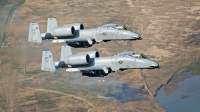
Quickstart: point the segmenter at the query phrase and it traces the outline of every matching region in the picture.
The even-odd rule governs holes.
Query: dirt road
[[[89,112],[93,112],[94,106],[93,104],[86,100],[80,97],[69,94],[68,94],[58,91],[51,90],[38,88],[34,88],[26,87],[26,89],[32,89],[33,90],[46,92],[59,94],[72,97],[77,99],[80,100],[84,101],[85,102],[93,108],[89,108],[88,111]]]

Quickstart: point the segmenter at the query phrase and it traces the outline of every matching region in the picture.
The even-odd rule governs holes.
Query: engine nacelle
[[[55,37],[59,37],[70,36],[74,36],[75,34],[75,28],[72,26],[60,26],[62,27],[58,27],[51,30],[51,35]]]
[[[66,58],[65,63],[65,64],[70,65],[86,65],[90,63],[90,56],[87,54],[73,54],[75,55],[71,55]]]
[[[89,58],[96,58],[100,57],[99,52],[97,51],[88,51],[84,52],[80,52],[76,54],[87,54],[91,57]]]
[[[84,25],[81,23],[75,23],[71,24],[66,24],[62,26],[72,26],[76,29],[74,30],[80,30],[84,29]]]

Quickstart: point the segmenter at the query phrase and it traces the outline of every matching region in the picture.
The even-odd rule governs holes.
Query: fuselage
[[[72,28],[74,27],[65,26],[57,27],[53,29],[52,29],[51,33],[42,33],[41,35],[43,39],[57,39],[52,41],[54,43],[61,43],[65,42],[74,47],[90,47],[97,42],[98,43],[103,41],[105,42],[113,40],[135,40],[139,39],[140,40],[142,39],[139,33],[134,32],[125,26],[126,25],[122,26],[114,24],[108,24],[101,26],[102,27],[87,29],[80,29],[76,30]]]
[[[131,57],[115,56],[110,56],[112,57],[107,57],[95,58],[94,63],[96,65],[103,65],[111,67],[112,71],[115,71],[121,69],[127,69],[142,68],[155,68],[159,67],[158,63],[152,60],[148,59],[142,59]]]
[[[104,40],[134,40],[139,39],[142,37],[137,33],[133,32],[129,30],[120,30],[109,28],[95,28],[93,29],[89,29],[79,30],[79,31],[76,36],[77,37],[86,38],[90,37],[95,39],[97,41],[95,42],[100,42]]]
[[[109,28],[93,28],[91,29],[87,29],[79,30],[75,31],[75,35],[74,36],[66,37],[55,37],[58,39],[65,39],[82,38],[94,38],[96,42],[100,42],[106,40],[132,40],[141,39],[141,38],[140,34],[134,32],[129,30],[120,30]]]
[[[122,70],[125,69],[136,69],[140,68],[143,69],[148,68],[146,69],[154,68],[158,68],[159,66],[159,64],[155,61],[148,59],[150,58],[146,59],[142,59],[133,57],[121,56],[112,56],[108,57],[104,57],[94,58],[90,60],[90,64],[89,65],[81,66],[82,67],[99,66],[105,66],[111,68],[112,71],[116,71],[122,69]],[[81,67],[79,66],[73,66],[76,67]]]

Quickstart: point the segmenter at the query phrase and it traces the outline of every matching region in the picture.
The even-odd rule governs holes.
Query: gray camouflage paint
[[[112,72],[119,70],[134,69],[150,69],[159,68],[159,64],[155,61],[148,58],[143,54],[141,53],[137,53],[130,51],[120,53],[114,56],[104,57],[93,57],[95,56],[94,54],[98,52],[96,51],[91,51],[81,52],[76,54],[72,54],[71,49],[71,47],[67,45],[63,46],[62,45],[61,54],[61,59],[60,61],[56,61],[55,64],[51,64],[54,63],[53,56],[51,51],[43,51],[42,61],[42,65],[41,70],[51,72],[55,72],[55,71],[57,68],[66,67],[66,71],[69,72],[80,72],[84,75],[91,76],[105,76]],[[78,54],[79,54],[80,58],[77,57],[77,60],[73,60],[74,62],[72,63],[84,62],[84,57],[87,53],[90,57],[89,65],[88,63],[74,65],[68,65],[65,60],[67,60],[69,61],[68,57],[72,57]]]
[[[84,29],[84,28],[83,24],[79,23],[70,24],[66,24],[62,26],[58,27],[57,21],[56,18],[48,18],[47,29],[46,33],[42,33],[40,36],[40,29],[38,24],[36,23],[30,23],[29,30],[29,37],[28,41],[30,42],[34,42],[38,44],[41,44],[43,39],[56,39],[51,42],[56,43],[67,43],[73,47],[88,47],[92,46],[96,42],[108,41],[113,40],[134,40],[141,39],[141,35],[135,32],[134,32],[128,28],[124,25],[110,24],[106,24],[97,28],[88,29]]]

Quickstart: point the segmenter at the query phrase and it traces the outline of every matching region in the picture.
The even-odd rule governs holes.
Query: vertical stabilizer
[[[60,61],[64,61],[67,57],[67,56],[72,55],[72,51],[70,46],[69,45],[66,45],[62,46],[61,50],[61,54]]]
[[[47,29],[46,33],[51,33],[51,30],[54,28],[58,27],[58,26],[56,18],[48,18],[47,25]]]
[[[34,42],[38,44],[41,44],[42,43],[42,39],[39,26],[37,23],[30,23],[29,30],[29,34],[28,41],[30,42]]]
[[[50,72],[54,73],[56,69],[55,66],[54,59],[53,61],[53,56],[51,51],[43,51],[42,57],[42,61],[41,70]]]

